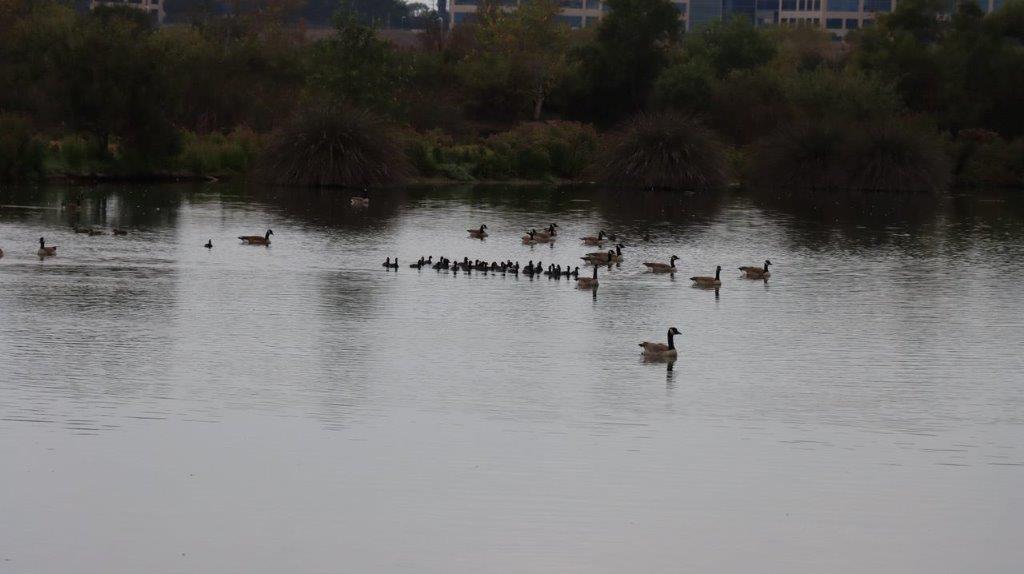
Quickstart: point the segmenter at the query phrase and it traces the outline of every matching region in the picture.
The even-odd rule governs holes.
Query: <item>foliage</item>
[[[0,114],[0,181],[22,179],[41,176],[43,172],[43,161],[44,153],[42,144],[33,137],[33,131],[30,122],[24,117],[11,114]]]
[[[323,187],[328,186],[360,186],[389,183],[402,180],[410,170],[405,156],[391,126],[379,117],[367,111],[347,106],[315,105],[301,110],[284,125],[272,134],[261,157],[260,169],[266,179],[281,184]]]
[[[694,118],[674,113],[640,114],[625,125],[618,133],[612,135],[600,154],[597,170],[601,180],[611,183],[649,188],[693,189],[698,190],[719,188],[726,183],[725,152],[713,133]]]
[[[541,117],[546,99],[567,65],[568,28],[556,19],[560,9],[557,0],[526,0],[514,11],[505,10],[498,0],[484,0],[479,7],[476,21],[472,27],[475,36],[473,47],[460,64],[462,80],[468,89],[471,108],[480,116],[510,119],[529,117],[536,121]]]
[[[173,161],[176,165],[194,174],[201,175],[244,174],[254,165],[261,149],[261,137],[249,128],[240,127],[227,134],[222,134],[218,132],[202,135],[191,133],[184,133],[182,151]]]
[[[681,26],[676,9],[669,0],[609,0],[604,3],[610,7],[610,12],[600,21],[595,41],[579,50],[581,81],[585,94],[578,99],[579,112],[599,123],[613,123],[625,116],[641,110],[648,102],[655,80],[670,61],[672,50],[678,43],[681,32]]]
[[[718,77],[722,77],[736,70],[749,70],[765,65],[774,57],[777,48],[766,31],[755,27],[750,19],[742,16],[736,16],[731,19],[716,21],[698,33],[687,36],[683,48],[687,58],[702,61],[711,67]]]
[[[975,188],[992,187],[1024,187],[1024,137],[1009,141],[992,132],[985,130],[965,130],[960,132],[954,145],[957,159],[954,175],[958,184],[962,186]]]
[[[754,154],[753,181],[757,187],[791,190],[830,190],[834,189],[936,191],[945,190],[949,183],[950,168],[940,140],[934,130],[910,121],[880,121],[867,124],[844,123],[829,121],[803,122],[784,129],[759,143]]]
[[[398,93],[412,73],[406,61],[386,42],[378,37],[374,29],[358,21],[355,14],[349,11],[342,11],[335,18],[336,33],[314,47],[312,58],[313,62],[309,82],[310,89],[357,107],[371,108],[384,113],[399,109]]]
[[[847,186],[854,189],[893,191],[943,191],[949,186],[951,169],[940,139],[933,129],[917,125],[909,121],[895,122],[886,121],[875,123],[853,131],[847,155]]]

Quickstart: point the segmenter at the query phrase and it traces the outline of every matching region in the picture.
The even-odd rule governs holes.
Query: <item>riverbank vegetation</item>
[[[1024,186],[1024,0],[1009,0],[989,16],[969,1],[948,18],[938,0],[901,0],[896,10],[839,43],[816,29],[788,27],[758,28],[739,18],[684,35],[669,0],[607,0],[611,9],[597,27],[574,31],[559,22],[555,0],[530,0],[516,11],[503,11],[498,2],[482,1],[478,18],[447,33],[427,14],[416,47],[398,47],[366,24],[366,16],[339,3],[332,33],[319,40],[304,34],[294,2],[231,3],[220,15],[196,14],[188,23],[156,28],[141,12],[126,8],[101,8],[85,13],[56,0],[0,0],[0,179],[29,179],[50,176],[244,176],[295,185],[367,185],[416,178],[480,180],[606,181],[622,185],[701,189],[736,183],[762,188],[934,190],[954,186]]]

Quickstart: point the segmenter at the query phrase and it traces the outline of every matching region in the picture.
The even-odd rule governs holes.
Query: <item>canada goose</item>
[[[600,230],[597,236],[589,236],[580,238],[585,245],[600,245],[603,241],[606,235],[604,231]]]
[[[698,276],[689,278],[694,282],[695,286],[706,287],[717,287],[721,285],[720,276],[721,266],[716,266],[716,273],[714,277],[704,276]]]
[[[208,239],[208,242],[203,246],[208,249],[212,249],[213,245],[212,243],[212,239]]]
[[[677,328],[673,327],[668,330],[667,336],[668,338],[668,344],[649,342],[643,342],[638,344],[643,350],[643,354],[650,357],[674,357],[678,354],[674,344],[674,336],[682,334]]]
[[[40,247],[37,252],[38,256],[43,257],[56,255],[57,246],[46,246],[45,242],[43,237],[40,237],[39,242]]]
[[[88,230],[88,235],[90,236],[94,236],[105,235],[105,232],[101,230],[91,229]]]
[[[420,269],[425,265],[427,264],[426,260],[422,256],[417,262],[409,265],[410,268],[419,269]]]
[[[471,229],[467,230],[470,236],[474,238],[478,238],[482,239],[488,236],[488,233],[485,231],[489,228],[484,224],[480,225],[479,229]]]
[[[117,228],[113,228],[112,230],[112,234],[116,236],[123,236],[128,234],[128,231],[123,229]]]
[[[670,263],[668,264],[657,262],[645,262],[644,265],[649,268],[650,271],[656,273],[674,273],[677,269],[674,262],[680,258],[674,254],[670,258]]]
[[[383,264],[382,262],[382,266],[389,269],[397,269],[398,267],[398,261],[397,256],[392,264],[391,259],[389,256]]]
[[[537,243],[535,237],[537,233],[535,229],[530,231],[528,231],[526,235],[522,236],[522,243],[525,245],[532,245]]]
[[[577,287],[581,289],[585,289],[596,288],[599,284],[598,279],[598,275],[597,266],[593,266],[593,274],[591,278],[583,277],[577,279]]]
[[[553,241],[557,233],[556,229],[558,224],[552,223],[545,230],[541,232],[537,232],[534,229],[535,239],[540,242],[548,242]]]
[[[352,197],[350,200],[350,205],[353,207],[369,207],[369,202],[368,191],[364,189],[360,197]]]
[[[91,230],[88,228],[84,228],[76,226],[73,229],[75,233],[80,234],[90,234]]]
[[[1,259],[4,255],[4,253],[1,247],[0,250],[0,257]]]
[[[581,258],[592,263],[599,263],[622,262],[622,254],[621,249],[625,246],[620,243],[615,246],[615,251],[589,253]]]
[[[739,270],[744,273],[744,277],[751,279],[768,279],[770,276],[769,266],[772,265],[771,261],[766,259],[763,267],[753,266],[745,266],[739,267]]]
[[[264,236],[239,236],[238,238],[243,242],[250,245],[270,245],[270,236],[274,234],[273,230],[268,229]]]

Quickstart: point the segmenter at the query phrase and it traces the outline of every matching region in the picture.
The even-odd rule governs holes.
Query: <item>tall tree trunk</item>
[[[537,82],[535,89],[535,99],[533,117],[533,121],[539,121],[541,118],[544,100],[544,87],[543,82]]]

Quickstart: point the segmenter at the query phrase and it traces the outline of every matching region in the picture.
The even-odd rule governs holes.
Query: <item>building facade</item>
[[[809,26],[825,30],[835,39],[840,39],[851,31],[873,25],[878,15],[890,12],[894,9],[898,0],[672,0],[687,32],[697,31],[715,21],[728,17],[745,16],[758,26]],[[596,25],[610,9],[602,0],[560,0],[562,11],[559,19],[575,29]],[[475,16],[480,0],[446,0],[450,27],[469,21]],[[983,11],[990,12],[1002,6],[1004,0],[976,0]],[[518,5],[520,0],[497,0],[511,10]],[[956,0],[950,0],[950,12],[955,11]]]
[[[158,25],[163,24],[166,14],[164,7],[164,0],[90,0],[90,10],[100,6],[125,6],[137,9],[143,11],[150,16],[154,23]]]

